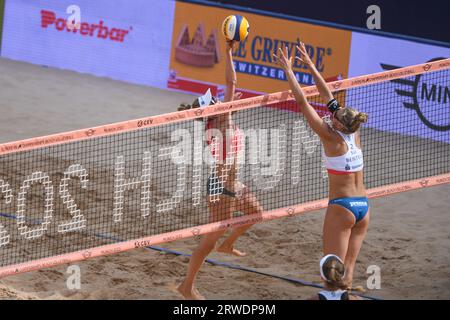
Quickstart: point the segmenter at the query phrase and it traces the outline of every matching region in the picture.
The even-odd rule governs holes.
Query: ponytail
[[[348,133],[353,133],[357,131],[360,127],[361,123],[366,123],[368,120],[368,116],[367,114],[363,112],[359,112],[356,110],[352,108],[346,107],[342,113],[342,119],[341,123],[345,126],[348,131]]]
[[[367,114],[363,112],[360,112],[356,115],[355,120],[356,121],[360,123],[366,123],[368,120],[368,116]]]
[[[329,254],[321,259],[320,263],[320,267],[321,277],[332,287],[342,289],[347,289],[347,285],[344,281],[345,272],[345,268],[344,264],[341,259],[337,255]]]
[[[344,282],[344,277],[345,269],[343,264],[338,261],[331,261],[328,266],[324,266],[324,271],[326,275],[329,284],[337,288],[341,289],[345,289],[348,287],[347,286]]]

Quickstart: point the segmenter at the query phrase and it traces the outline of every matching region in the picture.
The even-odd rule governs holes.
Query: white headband
[[[202,108],[209,106],[212,100],[212,95],[210,89],[208,89],[206,93],[198,98],[198,101],[201,109]]]
[[[343,264],[344,264],[342,260],[336,255],[332,254],[329,254],[325,256],[320,260],[320,272],[321,276],[325,281],[330,282],[330,280],[326,277],[325,276],[323,272],[323,266],[326,261],[330,258],[335,258]],[[345,276],[345,271],[344,274]]]

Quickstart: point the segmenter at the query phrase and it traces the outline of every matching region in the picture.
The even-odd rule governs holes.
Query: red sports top
[[[214,125],[214,118],[207,121],[206,127],[207,139],[207,143],[210,147],[211,152],[216,161],[221,161],[225,163],[227,156],[227,140],[230,138],[226,136],[223,138],[223,143],[218,142],[213,144],[214,135],[212,133],[210,129],[218,129]],[[233,125],[232,129],[234,132],[231,141],[231,147],[228,151],[228,156],[236,156],[241,149],[242,148],[242,144],[241,140],[243,137],[241,132],[237,126]]]

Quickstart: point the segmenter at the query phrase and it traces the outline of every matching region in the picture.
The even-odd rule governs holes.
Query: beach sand
[[[153,115],[173,111],[180,102],[191,102],[194,96],[145,87],[68,71],[51,69],[20,62],[0,59],[0,103],[2,114],[0,121],[0,143]],[[381,290],[368,290],[366,294],[386,299],[450,299],[450,185],[447,184],[371,200],[372,212],[370,228],[357,262],[354,284],[366,287],[368,266],[377,265],[381,272]],[[0,299],[181,299],[174,289],[185,274],[188,258],[141,248],[118,254],[93,259],[77,263],[81,270],[81,290],[69,290],[66,285],[68,264],[0,279]],[[320,283],[318,264],[322,248],[321,240],[324,209],[255,225],[237,242],[237,248],[247,252],[247,256],[240,258],[213,253],[210,258],[275,274]],[[317,289],[258,274],[207,264],[200,271],[197,286],[199,291],[209,299],[305,299],[316,293]],[[198,242],[197,237],[164,244],[160,246],[190,254]]]

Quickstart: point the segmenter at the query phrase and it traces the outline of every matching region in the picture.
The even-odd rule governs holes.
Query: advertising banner
[[[407,130],[407,126],[419,126],[423,128],[417,136],[434,140],[450,143],[448,133],[450,129],[450,83],[446,82],[446,77],[442,77],[437,73],[413,76],[406,79],[394,80],[372,88],[373,92],[365,94],[363,99],[353,99],[349,98],[346,102],[356,108],[369,113],[377,113],[377,117],[382,117],[383,121],[376,122],[376,126],[369,121],[366,126],[380,130],[402,134]],[[381,72],[407,66],[414,65],[450,57],[450,49],[446,48],[422,44],[404,40],[364,34],[354,32],[352,36],[349,77]],[[387,112],[379,113],[380,96],[382,96],[385,102],[395,108]],[[402,119],[405,126],[396,125],[398,119]]]
[[[414,42],[406,40],[366,34],[356,32],[352,32],[351,41],[350,61],[349,72],[349,77],[353,77],[357,76],[385,71],[381,64],[387,64],[400,67],[409,66],[424,63],[432,59],[441,57],[446,58],[450,57],[450,48],[441,47]]]
[[[274,62],[272,55],[280,47],[288,47],[289,52],[293,52],[300,41],[304,42],[313,60],[320,72],[328,79],[336,79],[340,77],[347,77],[350,49],[351,32],[346,31],[249,13],[226,9],[181,2],[176,2],[170,61],[170,73],[167,85],[170,89],[199,93],[203,93],[210,87],[215,95],[223,93],[223,86],[225,82],[225,62],[223,57],[226,43],[221,28],[223,20],[228,16],[234,14],[239,14],[246,17],[249,22],[250,28],[249,34],[246,40],[240,42],[233,54],[238,81],[237,86],[249,95],[257,93],[273,92],[286,90],[288,86],[284,73]],[[295,62],[294,71],[299,82],[304,85],[313,85],[313,79],[308,69],[299,62]]]
[[[73,1],[69,0],[6,0],[2,53],[3,57],[37,64],[82,72],[130,82],[158,87],[166,87],[169,62],[174,6],[174,1],[160,0],[135,0],[131,2],[127,0],[98,0],[94,1],[86,0]],[[80,20],[77,28],[70,29],[66,23],[73,10],[74,2],[78,8]]]
[[[0,0],[0,54],[1,52],[2,35],[3,33],[3,26],[4,12],[5,0]]]

